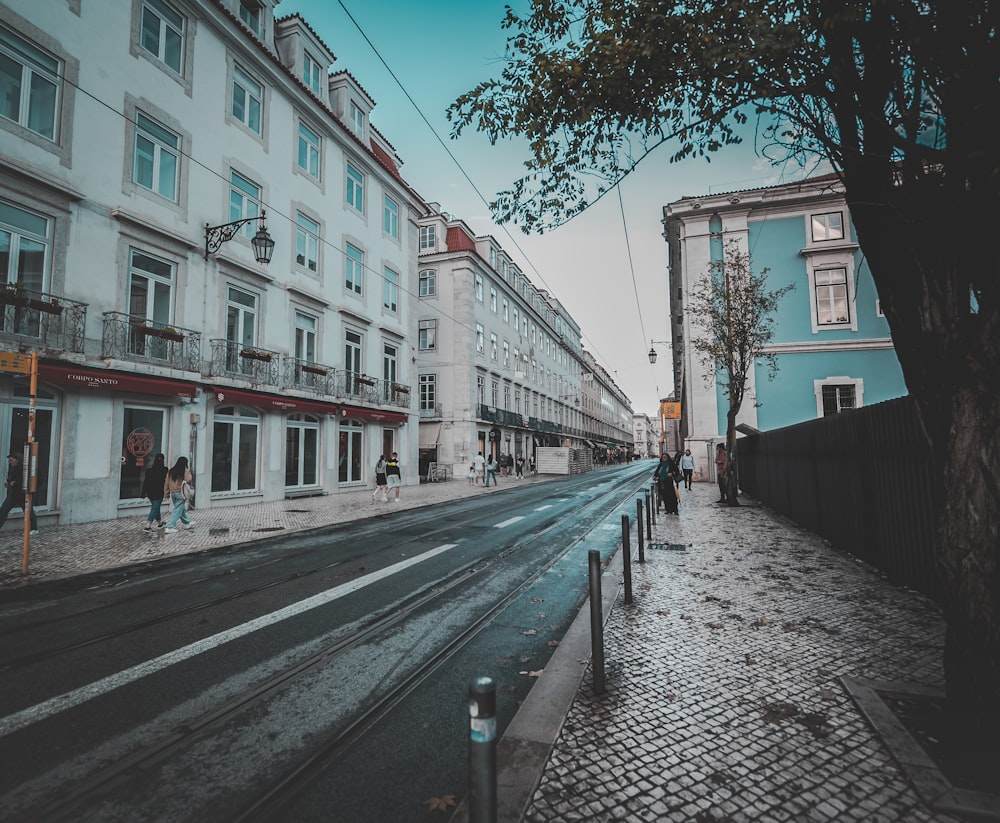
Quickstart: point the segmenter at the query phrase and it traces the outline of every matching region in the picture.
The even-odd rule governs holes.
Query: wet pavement
[[[632,532],[632,605],[623,603],[621,551],[604,574],[605,694],[594,694],[587,605],[580,613],[498,745],[498,801],[500,821],[683,821],[726,823],[749,821],[940,821],[960,820],[929,808],[841,682],[842,677],[943,686],[942,654],[945,623],[938,607],[920,594],[894,586],[875,570],[752,501],[739,508],[718,507],[714,485],[698,484],[683,492],[679,517],[659,515],[645,543],[645,563],[638,562],[635,527]],[[43,529],[32,541],[28,576],[21,576],[21,522],[15,513],[0,534],[0,589],[273,536],[468,496],[501,492],[511,484],[545,482],[539,476],[518,480],[502,478],[497,488],[470,487],[464,479],[402,488],[400,503],[374,501],[370,490],[193,511],[196,528],[171,535],[142,533],[147,507],[115,520]],[[466,819],[464,806],[452,820]]]

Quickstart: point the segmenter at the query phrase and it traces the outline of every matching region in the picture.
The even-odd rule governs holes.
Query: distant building
[[[431,205],[431,212],[419,220],[419,247],[416,357],[417,407],[420,417],[420,466],[424,475],[432,462],[463,475],[476,454],[532,458],[538,446],[566,446],[591,449],[607,458],[608,442],[624,447],[626,440],[620,427],[610,425],[629,403],[582,348],[580,328],[555,296],[535,286],[492,236],[476,236],[464,222]]]
[[[777,313],[774,340],[767,350],[777,356],[779,371],[774,382],[767,380],[766,366],[759,363],[752,371],[738,422],[757,430],[773,429],[905,395],[907,390],[869,269],[856,240],[841,183],[832,175],[800,182],[744,191],[683,198],[663,207],[664,232],[669,247],[671,324],[673,345],[674,385],[680,388],[682,407],[681,435],[695,457],[699,472],[709,478],[714,443],[725,437],[727,399],[716,383],[705,386],[704,368],[690,342],[703,333],[699,318],[688,309],[692,288],[723,255],[724,246],[732,239],[751,254],[754,273],[767,269],[771,289],[793,283],[795,288],[784,296]]]
[[[644,458],[657,456],[659,451],[660,433],[660,419],[658,415],[652,417],[644,413],[633,413],[633,443],[634,453]]]

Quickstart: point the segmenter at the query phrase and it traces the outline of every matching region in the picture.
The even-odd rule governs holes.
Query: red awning
[[[197,387],[191,383],[149,376],[99,369],[43,363],[39,365],[39,380],[90,390],[104,390],[191,398],[195,397]]]
[[[402,413],[366,408],[343,406],[341,410],[342,415],[349,419],[357,419],[370,420],[379,422],[400,423],[406,422],[408,416]]]
[[[336,413],[338,408],[335,404],[303,399],[298,397],[246,391],[217,386],[212,389],[219,404],[226,404],[249,405],[283,413],[299,412],[324,415]]]

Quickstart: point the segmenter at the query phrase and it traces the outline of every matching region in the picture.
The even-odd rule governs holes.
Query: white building
[[[642,458],[655,457],[659,455],[660,429],[660,416],[652,417],[644,413],[635,413],[632,417],[633,423],[634,453]]]
[[[329,492],[366,483],[379,453],[399,451],[406,482],[416,482],[417,436],[414,369],[417,218],[426,207],[399,175],[400,158],[369,121],[374,102],[347,71],[327,74],[335,56],[301,17],[273,18],[274,0],[132,0],[117,4],[10,0],[1,4],[0,47],[5,65],[0,103],[0,240],[6,289],[0,297],[0,350],[37,351],[42,359],[36,429],[40,449],[37,506],[43,519],[77,522],[137,513],[144,467],[156,453],[190,456],[196,474],[199,506]],[[0,435],[9,449],[19,450],[26,437],[28,397],[25,382],[3,373],[0,377]],[[275,243],[269,265],[256,263],[250,240],[263,226]],[[205,228],[250,218],[232,237]]]

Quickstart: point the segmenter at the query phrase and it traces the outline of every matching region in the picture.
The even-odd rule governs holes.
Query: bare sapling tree
[[[777,375],[778,365],[775,356],[764,350],[774,337],[774,316],[781,298],[795,286],[791,284],[775,289],[768,289],[769,268],[753,274],[751,253],[742,250],[734,239],[725,245],[723,259],[712,263],[709,272],[692,288],[689,310],[703,331],[690,341],[705,369],[704,376],[707,387],[717,383],[728,400],[726,438],[727,465],[725,480],[725,499],[729,506],[738,506],[737,467],[735,444],[736,422],[745,398],[750,374],[759,360],[764,363],[769,381]]]

